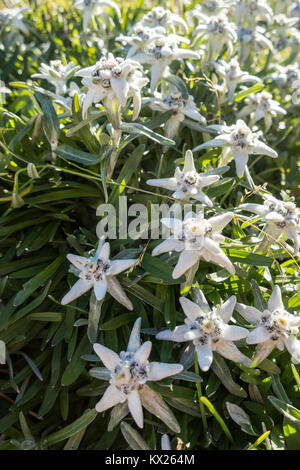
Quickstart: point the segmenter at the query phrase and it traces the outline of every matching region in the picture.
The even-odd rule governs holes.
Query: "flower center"
[[[124,401],[127,395],[134,389],[140,389],[144,385],[147,380],[148,366],[148,360],[146,364],[140,364],[133,359],[133,355],[134,354],[122,351],[120,355],[120,361],[115,368],[115,369],[111,374],[111,378],[110,383],[116,386],[123,396]]]
[[[100,281],[104,279],[108,270],[111,264],[100,259],[96,260],[92,258],[85,264],[80,274],[80,277],[86,280],[91,281],[96,281],[94,282]]]
[[[213,311],[203,316],[199,317],[190,325],[192,329],[196,329],[199,331],[200,335],[194,342],[195,345],[203,345],[207,344],[209,336],[214,344],[219,341],[221,333],[220,322]]]
[[[290,327],[289,323],[288,314],[287,312],[280,310],[276,310],[273,312],[265,311],[261,319],[260,324],[265,327],[270,334],[273,341],[276,341],[282,336],[286,337],[292,334],[298,334],[298,327]]]

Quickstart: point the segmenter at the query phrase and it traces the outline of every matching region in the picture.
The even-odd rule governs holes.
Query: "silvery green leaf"
[[[128,423],[122,422],[120,426],[121,431],[125,439],[129,445],[133,450],[151,450],[149,446],[148,446],[146,442],[135,429],[132,428]]]
[[[128,403],[126,400],[124,403],[121,403],[117,405],[112,409],[110,417],[110,420],[108,424],[108,432],[111,432],[114,428],[121,420],[127,416],[129,412]]]
[[[111,372],[107,369],[104,367],[95,367],[91,369],[90,370],[89,372],[92,377],[102,380],[110,380],[111,376]]]
[[[160,396],[146,385],[145,385],[140,392],[140,396],[142,404],[148,411],[156,416],[162,420],[173,432],[178,433],[180,432],[180,427],[178,422],[176,418],[170,409],[166,404],[160,397]]]
[[[242,431],[248,434],[253,435],[257,435],[253,428],[249,417],[247,413],[240,407],[235,404],[228,402],[226,402],[226,407],[229,414],[233,421],[241,427]]]

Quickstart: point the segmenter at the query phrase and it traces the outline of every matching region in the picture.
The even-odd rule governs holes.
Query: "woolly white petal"
[[[241,178],[244,174],[245,170],[248,160],[249,157],[247,152],[239,152],[233,151],[236,168],[236,172],[238,177]]]
[[[252,361],[246,356],[240,352],[233,342],[222,340],[220,340],[220,341],[216,343],[216,351],[224,357],[238,363],[240,363],[246,366],[246,367],[250,367],[252,363]]]
[[[269,340],[270,338],[270,334],[264,326],[259,326],[252,331],[251,331],[246,341],[249,344],[253,344],[262,343]]]
[[[299,363],[300,361],[300,343],[298,339],[294,336],[292,335],[285,339],[284,341],[287,349],[296,363]]]
[[[255,308],[253,307],[247,306],[243,304],[237,303],[235,307],[236,310],[241,314],[243,318],[249,322],[254,324],[259,323],[261,316],[261,312]]]
[[[170,440],[167,434],[163,434],[161,438],[161,449],[164,450],[172,450]]]
[[[142,406],[140,398],[139,393],[137,390],[133,390],[127,397],[129,410],[133,418],[137,425],[141,428],[143,428],[143,413]]]
[[[105,366],[105,367],[111,371],[113,371],[117,365],[120,361],[118,354],[106,347],[101,344],[97,343],[96,342],[93,346],[94,350]]]
[[[156,64],[152,65],[151,72],[151,79],[150,88],[152,93],[153,93],[155,89],[167,66],[166,62],[161,64],[159,63]]]
[[[96,408],[95,406],[97,412],[102,412],[120,403],[121,397],[119,390],[114,386],[110,385],[106,390],[100,401],[96,404]]]
[[[129,85],[126,79],[112,77],[110,80],[112,88],[117,97],[120,102],[122,107],[126,106],[127,98],[129,90]]]
[[[108,275],[116,275],[123,271],[127,270],[128,269],[133,266],[136,261],[135,259],[127,259],[125,260],[112,260],[110,263],[110,268],[107,274]]]
[[[284,309],[284,304],[283,306],[281,291],[278,285],[275,285],[274,289],[268,301],[268,309],[272,312],[275,310],[279,309],[282,310]]]
[[[276,158],[278,157],[278,153],[274,150],[261,141],[257,140],[254,147],[253,146],[253,151],[252,153],[270,156],[270,157],[275,158]]]
[[[239,209],[242,209],[246,211],[253,212],[258,215],[262,216],[264,215],[266,211],[266,207],[264,205],[260,204],[248,203],[246,203],[239,206]]]
[[[173,238],[170,238],[165,240],[160,244],[154,248],[152,252],[152,256],[157,256],[163,253],[171,251],[182,251],[184,248],[184,243],[180,241]]]
[[[155,362],[151,362],[148,367],[149,367],[149,371],[147,375],[149,380],[152,381],[158,381],[163,379],[172,375],[175,375],[179,373],[183,370],[183,366],[180,364],[170,364]]]
[[[69,291],[63,298],[61,301],[61,305],[65,305],[71,302],[82,295],[86,292],[93,286],[93,282],[88,281],[81,279],[79,279],[72,287]]]
[[[108,242],[107,242],[105,243],[104,243],[100,251],[99,255],[99,259],[100,259],[106,262],[109,260],[110,252],[110,246]]]
[[[193,302],[185,297],[181,297],[180,296],[179,301],[184,312],[186,316],[189,320],[193,321],[198,317],[202,315],[203,315],[203,311],[201,309],[195,302]]]
[[[67,257],[68,260],[77,268],[81,270],[82,268],[86,263],[88,261],[85,257],[72,254],[68,254]]]
[[[147,341],[141,345],[135,353],[134,356],[134,358],[138,363],[143,364],[146,362],[150,354],[152,348],[152,344],[151,341]]]
[[[222,339],[229,341],[236,341],[243,338],[247,337],[249,333],[247,329],[245,328],[233,325],[222,324],[221,326],[222,334]]]
[[[172,275],[173,279],[177,279],[182,275],[191,267],[197,263],[199,259],[199,257],[198,253],[192,250],[185,250],[180,253],[180,255],[178,261],[173,271]]]
[[[226,212],[226,213],[216,216],[212,217],[207,221],[211,224],[213,231],[213,232],[220,233],[227,224],[232,220],[234,216],[234,212]]]
[[[202,346],[198,345],[195,348],[197,352],[197,356],[200,369],[205,372],[208,371],[212,363],[213,359],[213,354],[210,342],[207,344]]]
[[[107,283],[105,279],[103,279],[103,280],[95,282],[94,285],[94,290],[96,298],[98,301],[102,300],[105,296],[107,289]]]
[[[184,168],[183,169],[184,173],[190,172],[191,171],[195,171],[194,160],[193,158],[193,154],[191,150],[187,150],[185,154]]]
[[[172,177],[172,178],[152,179],[147,180],[147,184],[152,186],[161,187],[170,190],[175,191],[177,187],[177,183],[176,178]]]
[[[185,335],[189,330],[189,326],[187,325],[179,325],[181,326],[177,326],[174,330],[164,330],[160,332],[156,335],[156,339],[161,340],[166,340],[176,342],[186,342]]]
[[[137,350],[141,345],[140,340],[140,336],[141,322],[142,320],[140,316],[135,322],[132,329],[129,340],[127,348],[128,353],[129,352],[136,352]]]
[[[225,323],[228,323],[231,318],[232,314],[236,304],[236,297],[234,296],[232,296],[224,302],[220,307],[216,309],[216,314],[220,316]]]

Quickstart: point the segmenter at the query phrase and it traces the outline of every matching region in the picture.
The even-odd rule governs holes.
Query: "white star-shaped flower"
[[[265,34],[265,30],[259,26],[252,28],[239,27],[238,32],[238,37],[241,44],[241,57],[240,62],[243,63],[246,61],[252,51],[259,51],[259,49],[265,48],[273,52],[274,50],[272,42],[267,38]]]
[[[220,14],[228,13],[228,10],[234,5],[235,1],[233,0],[207,0],[200,3],[201,4],[196,4],[194,8],[188,12],[194,17],[199,19],[203,19],[203,14],[209,16],[217,16]]]
[[[162,27],[158,27],[152,28],[148,27],[141,23],[139,23],[134,27],[130,36],[126,36],[122,35],[115,39],[125,45],[127,43],[130,47],[127,54],[127,58],[132,58],[136,54],[142,52],[149,47],[151,43],[155,40],[167,36],[167,31]]]
[[[155,98],[150,98],[149,102],[150,106],[153,110],[165,112],[172,110],[174,114],[164,123],[165,136],[171,139],[177,135],[180,124],[187,117],[199,122],[202,124],[206,124],[206,119],[201,115],[196,106],[193,96],[189,95],[187,99],[183,98],[180,92],[177,91],[164,95],[155,92]]]
[[[133,121],[137,118],[139,114],[141,105],[141,88],[148,83],[148,79],[143,77],[143,73],[139,70],[141,67],[139,63],[129,59],[115,58],[110,52],[107,58],[103,57],[93,66],[77,71],[76,76],[84,77],[82,82],[88,89],[83,105],[82,113],[84,118],[87,109],[94,103],[103,102],[107,110],[110,114],[119,116],[121,107],[125,107],[129,97],[133,97]]]
[[[171,251],[180,252],[178,261],[173,271],[172,276],[175,280],[180,277],[201,259],[218,265],[224,268],[232,275],[236,272],[232,263],[219,246],[219,243],[225,242],[225,237],[220,233],[223,229],[232,219],[234,215],[231,211],[223,214],[212,217],[206,220],[202,214],[195,214],[191,212],[186,215],[184,221],[176,218],[162,218],[161,222],[173,232],[173,235],[154,248],[152,252],[152,256],[157,256],[163,253]]]
[[[187,149],[185,156],[183,171],[178,167],[176,168],[174,178],[152,179],[148,180],[147,184],[168,189],[175,192],[171,195],[175,198],[185,200],[192,198],[197,200],[210,207],[214,206],[212,202],[202,190],[205,187],[214,183],[221,178],[217,175],[202,173],[197,173],[194,164],[193,155],[191,151]]]
[[[244,24],[245,21],[249,20],[255,23],[259,20],[264,20],[269,23],[271,23],[273,19],[273,11],[271,7],[267,4],[266,0],[239,0],[235,13],[236,21],[239,24]]]
[[[202,301],[201,306],[184,297],[180,297],[179,301],[186,315],[185,324],[175,327],[174,331],[168,330],[161,331],[155,337],[160,340],[167,340],[177,342],[183,342],[192,341],[196,349],[199,365],[202,371],[208,371],[213,361],[213,351],[217,352],[226,358],[238,363],[241,363],[247,366],[251,365],[251,360],[239,351],[233,342],[247,337],[249,333],[247,329],[233,325],[228,325],[232,315],[236,302],[236,297],[232,296],[218,308],[210,308],[202,292],[201,293]]]
[[[254,324],[255,328],[250,333],[246,340],[247,344],[258,344],[255,360],[256,364],[262,362],[272,351],[276,347],[280,350],[287,349],[295,362],[300,363],[300,342],[296,337],[299,331],[300,321],[300,316],[291,314],[286,311],[282,301],[281,289],[276,285],[268,301],[268,309],[262,313],[256,308],[237,303],[236,310],[250,323]]]
[[[174,60],[187,59],[199,59],[200,57],[198,53],[186,48],[179,48],[177,45],[178,42],[184,42],[188,45],[189,41],[183,37],[172,35],[161,37],[156,39],[151,43],[150,47],[143,52],[135,54],[133,59],[143,64],[151,65],[151,81],[150,86],[151,92],[154,92],[160,79],[169,73],[168,67]]]
[[[92,16],[96,16],[104,14],[103,8],[110,8],[114,10],[120,19],[121,14],[120,10],[117,4],[111,0],[75,0],[74,7],[83,10],[83,30],[86,30]]]
[[[249,73],[241,70],[239,63],[237,59],[233,59],[229,62],[222,60],[217,61],[219,62],[213,62],[216,72],[222,76],[224,80],[224,87],[228,94],[228,101],[232,102],[236,88],[240,83],[253,82],[253,83],[262,81],[261,79],[255,76],[247,74]]]
[[[79,279],[61,301],[61,305],[66,305],[93,288],[97,300],[99,301],[104,298],[107,291],[119,302],[130,310],[134,309],[130,300],[129,300],[115,276],[133,266],[136,261],[135,259],[110,260],[110,246],[108,242],[104,242],[104,238],[101,238],[95,255],[89,258],[72,254],[67,255],[68,260],[76,267],[75,272]]]
[[[222,50],[225,44],[228,51],[228,55],[231,56],[233,52],[233,44],[237,41],[236,25],[228,20],[227,16],[223,14],[216,16],[208,16],[199,14],[198,17],[201,22],[194,30],[193,35],[195,38],[195,42],[202,38],[208,40],[209,50],[209,59],[215,60]]]
[[[238,113],[238,117],[244,117],[250,115],[251,122],[255,123],[263,118],[264,118],[266,129],[266,131],[271,127],[272,123],[272,119],[279,114],[285,115],[286,111],[281,107],[277,101],[272,99],[272,95],[264,90],[263,92],[255,94],[250,94],[245,100],[246,105]]]
[[[166,406],[159,396],[146,385],[146,381],[157,381],[178,374],[183,370],[183,366],[179,364],[171,364],[147,361],[153,344],[150,341],[140,344],[140,328],[141,320],[139,317],[136,321],[131,334],[126,352],[122,351],[120,355],[100,344],[94,344],[94,350],[106,367],[110,372],[110,384],[100,401],[96,405],[96,411],[102,412],[118,404],[127,401],[129,410],[134,420],[139,427],[143,429],[143,415],[142,404],[147,408],[147,400],[154,395],[157,405],[161,403],[164,407],[164,415],[166,412]]]
[[[300,243],[300,211],[292,201],[280,201],[271,195],[267,194],[263,196],[265,200],[263,204],[246,203],[239,206],[240,209],[252,212],[262,217],[262,221],[266,223],[265,232],[273,238],[278,239],[284,234],[287,239],[292,239],[294,242],[294,256],[298,255]]]
[[[142,17],[141,23],[151,28],[153,28],[161,26],[167,29],[170,28],[174,32],[177,26],[183,29],[186,34],[188,29],[186,22],[178,15],[174,14],[169,10],[167,10],[162,7],[155,7]]]
[[[30,9],[26,7],[21,8],[13,7],[8,8],[0,9],[0,26],[4,28],[10,28],[11,31],[24,34],[27,37],[30,33],[28,26],[25,23],[23,13],[30,10]]]
[[[227,161],[234,158],[236,167],[237,177],[243,177],[248,160],[250,154],[254,154],[267,155],[273,158],[279,157],[278,156],[277,152],[258,139],[259,138],[258,134],[251,131],[251,129],[246,125],[244,121],[239,119],[235,125],[229,126],[208,126],[211,128],[218,129],[221,133],[219,136],[200,145],[192,150],[195,151],[209,147],[226,147],[230,150],[232,155],[227,157]]]
[[[294,88],[293,85],[295,82],[300,81],[300,64],[289,64],[286,66],[275,64],[271,67],[275,71],[265,77],[265,79],[270,79],[275,81],[279,88],[283,87],[287,90]]]
[[[65,65],[59,60],[50,61],[50,65],[42,63],[41,65],[40,72],[32,75],[32,78],[44,79],[55,86],[56,92],[59,95],[64,95],[67,91],[67,81],[74,76],[75,72],[81,67],[75,65],[72,61],[71,61]]]

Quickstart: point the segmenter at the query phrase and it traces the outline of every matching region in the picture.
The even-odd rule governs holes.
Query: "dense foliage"
[[[100,14],[84,10],[89,2],[0,0],[0,210],[0,339],[6,350],[6,361],[2,360],[0,380],[0,449],[161,449],[161,435],[168,433],[173,449],[300,449],[300,364],[299,349],[292,358],[286,347],[270,349],[270,355],[255,363],[257,345],[240,338],[234,343],[250,363],[233,362],[215,351],[212,366],[204,371],[187,342],[159,341],[157,332],[184,324],[180,295],[199,302],[199,287],[213,308],[235,295],[239,305],[253,306],[262,313],[276,285],[280,287],[285,310],[296,316],[300,310],[299,214],[293,204],[299,203],[300,101],[300,25],[299,2],[254,1],[240,0],[158,2],[177,16],[155,33],[160,41],[170,37],[168,67],[159,69],[150,57],[151,45],[132,40],[139,30],[133,28],[156,6],[156,1],[121,1],[119,13],[113,2],[100,2]],[[182,169],[187,150],[192,150],[196,171],[219,176],[201,194],[205,219],[232,212],[232,219],[224,224],[223,239],[218,239],[224,255],[220,263],[211,255],[182,275],[171,276],[178,259],[177,251],[151,253],[163,241],[142,236],[145,225],[141,224],[141,236],[110,239],[111,260],[135,259],[135,264],[117,276],[130,303],[107,294],[101,302],[90,291],[70,302],[60,302],[78,278],[65,255],[93,256],[98,243],[96,228],[101,218],[97,208],[105,203],[114,205],[118,222],[123,210],[119,196],[126,196],[128,209],[134,203],[144,204],[150,216],[152,204],[182,202],[184,195],[157,188],[154,180],[173,177],[177,165]],[[184,365],[183,373],[147,383],[169,406],[166,417],[144,410],[144,429],[140,429],[122,404],[97,414],[95,407],[108,386],[102,364],[92,349],[97,342],[118,353],[126,350],[132,327],[140,316],[142,341],[152,341],[151,361]],[[107,94],[95,95],[94,86],[109,87],[117,77],[102,75],[96,68],[90,77],[81,72],[109,54],[125,59],[129,50],[133,64],[121,65],[131,71],[128,91],[126,80]],[[226,139],[241,118],[246,122],[237,129],[249,132],[257,153],[239,165],[241,155]],[[234,311],[232,324],[253,331],[255,327],[238,306]],[[279,200],[289,204],[295,227],[285,231],[285,214],[276,209]],[[232,59],[238,60],[243,74],[234,82],[225,70]],[[224,29],[208,29],[213,14],[222,19]],[[267,200],[274,219],[256,211]],[[281,233],[267,229],[273,220],[282,227]],[[245,28],[258,36],[247,43]],[[185,112],[176,107],[181,98]],[[150,18],[141,25],[151,28]]]

